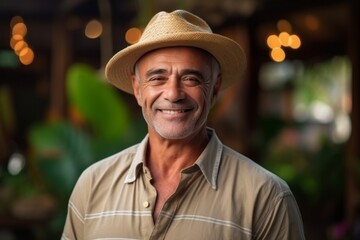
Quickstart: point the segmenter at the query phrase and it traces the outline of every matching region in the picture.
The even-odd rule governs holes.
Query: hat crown
[[[168,35],[173,35],[185,33],[212,33],[212,31],[208,24],[203,20],[195,15],[183,10],[177,10],[170,13],[162,11],[157,14],[150,20],[145,29],[139,41],[140,42],[151,40],[162,37]]]

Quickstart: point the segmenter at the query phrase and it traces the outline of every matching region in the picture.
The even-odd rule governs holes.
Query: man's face
[[[221,78],[218,70],[212,70],[217,65],[211,56],[203,51],[195,48],[183,47],[173,47],[156,50],[146,54],[139,60],[132,80],[134,93],[138,103],[142,108],[143,115],[148,125],[149,130],[149,134],[155,133],[166,139],[183,139],[200,133],[200,131],[205,129],[206,125],[207,116],[218,92],[221,84]]]

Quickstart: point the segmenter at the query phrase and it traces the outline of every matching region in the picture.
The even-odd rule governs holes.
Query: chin
[[[163,138],[165,139],[174,140],[179,140],[184,139],[188,137],[193,133],[193,129],[186,129],[182,127],[178,131],[174,129],[156,129],[155,127],[155,132]]]

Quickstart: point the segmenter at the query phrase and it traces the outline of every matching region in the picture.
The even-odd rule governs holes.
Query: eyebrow
[[[153,75],[159,74],[163,74],[167,72],[167,71],[168,70],[164,69],[158,68],[160,69],[151,69],[146,72],[146,77],[149,77]]]
[[[195,75],[200,78],[203,79],[204,79],[204,76],[202,72],[198,70],[194,69],[185,69],[181,71],[181,75],[185,75],[190,74]]]
[[[180,75],[184,75],[191,74],[195,75],[200,78],[203,79],[204,79],[204,76],[202,72],[198,70],[194,69],[183,69],[182,71],[181,69]],[[146,77],[149,77],[153,75],[159,74],[163,74],[169,72],[165,69],[158,68],[154,69],[151,69],[146,72]]]

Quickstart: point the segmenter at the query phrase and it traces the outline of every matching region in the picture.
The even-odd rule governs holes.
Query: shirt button
[[[143,203],[143,207],[148,208],[150,205],[151,204],[147,201],[144,201]]]

